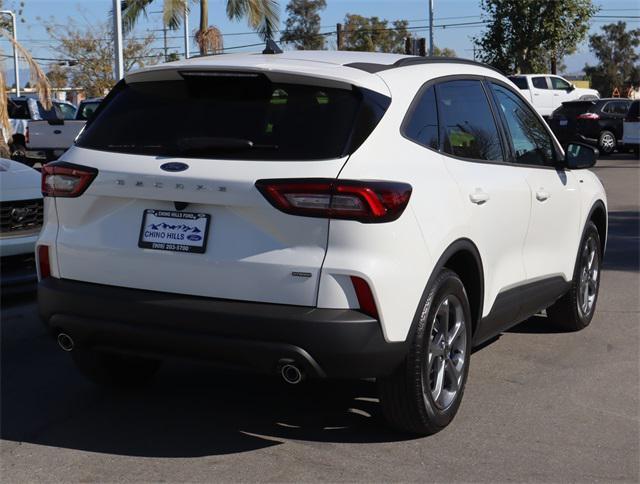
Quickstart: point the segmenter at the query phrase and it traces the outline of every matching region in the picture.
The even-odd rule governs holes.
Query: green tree
[[[565,56],[575,51],[576,47],[587,35],[590,18],[598,11],[591,0],[566,0],[560,1],[538,0],[481,0],[481,7],[483,11],[483,19],[488,23],[485,32],[478,38],[474,39],[475,44],[479,47],[481,60],[507,73],[517,73],[556,72],[558,62]]]
[[[593,87],[598,90],[605,96],[610,96],[616,87],[622,90],[625,84],[630,83],[637,85],[640,80],[640,67],[638,63],[640,56],[636,50],[640,43],[640,29],[627,30],[626,23],[622,21],[602,26],[603,33],[590,36],[589,41],[590,50],[594,53],[599,62],[597,66],[586,65],[584,71],[591,79]]]
[[[326,8],[326,0],[291,0],[286,8],[288,15],[286,22],[286,30],[280,39],[284,42],[291,43],[299,50],[317,50],[324,49],[325,45],[325,37],[320,34],[320,17],[319,12]]]
[[[434,45],[434,50],[433,54],[434,56],[443,57],[457,57],[455,50],[448,48],[444,48],[442,49],[437,46]]]
[[[83,27],[72,20],[62,26],[52,23],[44,25],[56,44],[56,50],[60,56],[77,61],[73,68],[69,69],[70,82],[75,86],[83,88],[88,97],[95,97],[102,96],[115,85],[113,62],[114,57],[112,35],[112,30],[107,22],[100,24]],[[157,63],[160,58],[159,54],[154,54],[152,48],[155,37],[151,34],[141,39],[129,36],[125,37],[123,52],[124,56],[124,68],[125,72],[135,67],[141,67]]]
[[[407,29],[408,25],[408,21],[402,20],[393,21],[392,27],[389,27],[389,21],[378,17],[366,17],[355,14],[347,14],[344,23],[344,37],[343,46],[344,50],[359,51],[369,51],[393,53],[404,53],[404,45],[406,37],[409,35]]]

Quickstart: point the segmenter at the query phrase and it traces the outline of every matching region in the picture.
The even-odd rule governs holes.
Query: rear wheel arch
[[[480,254],[475,244],[470,239],[462,238],[450,244],[435,264],[425,288],[421,302],[423,302],[429,288],[442,269],[446,268],[456,273],[464,285],[471,311],[472,319],[472,330],[474,334],[482,315],[484,295],[484,271]],[[415,315],[410,334],[413,334],[415,324],[419,319],[419,314]],[[421,312],[422,304],[417,307],[417,312]]]
[[[585,227],[589,221],[593,221],[597,228],[601,244],[601,254],[604,255],[606,245],[607,229],[607,212],[604,204],[601,200],[597,200],[591,208],[585,223]],[[585,235],[581,234],[581,238]],[[584,226],[583,231],[584,233]]]

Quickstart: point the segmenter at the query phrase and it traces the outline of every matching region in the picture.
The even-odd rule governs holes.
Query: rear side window
[[[519,89],[524,90],[529,89],[528,82],[527,84],[527,79],[524,77],[509,77],[509,78]]]
[[[127,83],[107,100],[78,141],[78,146],[99,150],[157,156],[255,160],[306,160],[338,158],[354,150],[371,132],[388,106],[389,98],[354,87],[345,89],[305,84],[275,83],[262,74],[217,73],[183,74],[184,80]]]
[[[626,115],[629,109],[630,102],[620,101],[613,101],[608,103],[603,107],[602,111],[611,114]]]
[[[9,99],[7,101],[8,115],[10,119],[30,119],[31,117],[29,110],[28,105],[26,101],[16,101]]]
[[[551,137],[539,119],[527,105],[514,93],[502,86],[491,83],[491,87],[496,95],[496,101],[504,116],[514,151],[515,162],[536,165],[549,165],[553,163],[554,151]]]
[[[548,86],[546,77],[533,77],[532,79],[532,83],[535,88],[540,89],[548,89]]]
[[[436,150],[439,148],[438,117],[436,104],[435,87],[431,86],[421,92],[419,96],[412,106],[412,109],[407,120],[405,121],[403,129],[405,136],[419,144]]]
[[[445,82],[437,85],[438,110],[441,126],[441,137],[444,152],[460,157],[479,160],[500,161],[504,160],[498,131],[485,93],[480,81],[476,80],[461,80]]]

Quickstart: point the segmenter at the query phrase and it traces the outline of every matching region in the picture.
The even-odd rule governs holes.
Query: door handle
[[[542,188],[536,191],[536,199],[541,202],[543,202],[550,198],[550,194],[543,189]]]
[[[472,203],[479,205],[481,205],[487,202],[490,198],[489,194],[478,188],[475,192],[469,194],[469,198]]]

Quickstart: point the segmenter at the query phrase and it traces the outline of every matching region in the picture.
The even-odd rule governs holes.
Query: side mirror
[[[576,86],[575,85],[571,83],[568,89],[568,92],[570,92],[576,89]]]
[[[565,153],[565,166],[570,169],[584,169],[593,167],[596,163],[599,153],[597,149],[585,144],[579,143],[570,143],[567,147]]]

